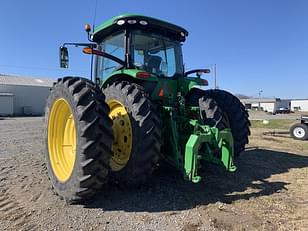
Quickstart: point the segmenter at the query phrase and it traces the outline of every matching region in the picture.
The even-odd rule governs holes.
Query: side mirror
[[[60,47],[60,51],[59,55],[60,59],[60,67],[63,68],[68,68],[69,66],[69,58],[68,51],[67,47]]]

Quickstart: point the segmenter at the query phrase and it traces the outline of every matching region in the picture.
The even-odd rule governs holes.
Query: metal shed
[[[47,97],[48,97],[50,89],[54,81],[49,79],[41,78],[36,78],[2,75],[0,73],[0,94],[3,94],[0,97],[0,115],[41,115],[44,113],[44,109]]]
[[[292,99],[291,102],[291,110],[293,111],[308,112],[308,99]]]
[[[11,93],[0,93],[0,116],[8,116],[13,115],[14,111],[14,95]]]

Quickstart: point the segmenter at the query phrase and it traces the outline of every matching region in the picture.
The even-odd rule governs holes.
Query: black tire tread
[[[74,187],[67,190],[70,193],[67,193],[54,184],[54,188],[59,195],[69,203],[82,202],[92,197],[106,183],[109,169],[109,163],[111,156],[111,146],[113,138],[112,133],[112,122],[108,115],[108,107],[105,102],[105,99],[99,88],[92,82],[84,78],[78,77],[64,77],[57,82],[52,88],[50,96],[48,100],[51,100],[54,91],[66,91],[72,96],[77,116],[76,120],[80,129],[78,130],[80,134],[77,134],[77,145],[81,146],[76,150],[80,150],[78,154],[81,160],[80,163],[75,163],[74,168],[79,168],[77,180],[73,186],[68,185],[67,187]],[[46,120],[46,125],[48,122],[48,117]],[[52,174],[49,170],[49,176]]]
[[[160,118],[152,103],[146,94],[143,87],[137,84],[124,81],[119,82],[115,82],[103,90],[107,100],[114,95],[120,95],[125,98],[127,103],[126,108],[130,116],[133,129],[138,129],[140,137],[133,137],[133,145],[131,157],[126,166],[121,170],[117,172],[111,172],[113,179],[123,184],[127,187],[137,187],[146,183],[152,175],[152,173],[159,159],[161,142],[161,129]]]
[[[235,156],[239,156],[240,153],[245,150],[245,145],[249,143],[250,127],[251,124],[249,120],[249,116],[247,111],[246,111],[244,106],[237,97],[226,91],[218,89],[212,89],[204,91],[204,98],[213,98],[224,113],[226,113],[233,137],[234,141],[234,152]]]

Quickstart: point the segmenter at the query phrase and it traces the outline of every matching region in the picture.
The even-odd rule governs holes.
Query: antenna
[[[93,32],[95,28],[96,16],[97,10],[98,0],[95,0],[95,4],[94,13],[93,22],[92,27],[93,25]]]
[[[98,0],[95,0],[94,16],[93,19],[92,27],[92,31],[94,31],[95,27],[96,16],[97,8]],[[91,59],[91,81],[93,81],[93,67],[94,59],[94,55],[92,52]],[[95,83],[97,82],[96,80]]]

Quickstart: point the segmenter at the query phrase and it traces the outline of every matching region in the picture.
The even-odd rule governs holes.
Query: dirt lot
[[[67,205],[53,194],[50,183],[47,177],[43,157],[42,118],[13,118],[0,121],[0,230],[182,230],[186,231],[203,230],[308,230],[308,142],[297,141],[282,137],[266,137],[261,135],[265,128],[253,128],[249,146],[237,163],[239,168],[236,174],[231,175],[214,166],[209,166],[205,171],[206,176],[203,182],[195,185],[183,181],[180,175],[171,170],[163,168],[156,172],[150,186],[134,191],[129,191],[113,186],[109,186],[92,202],[84,206],[80,205]]]

